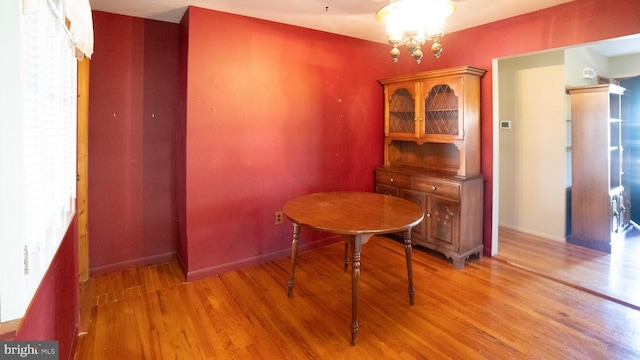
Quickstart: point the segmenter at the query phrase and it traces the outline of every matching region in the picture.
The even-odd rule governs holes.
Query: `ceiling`
[[[382,43],[386,43],[386,36],[384,26],[375,20],[375,12],[390,2],[389,0],[213,0],[89,0],[93,10],[176,23],[180,21],[188,6],[193,6],[263,19]],[[453,32],[562,4],[574,0],[456,0],[457,9],[447,20],[445,26],[446,32]],[[612,46],[602,45],[596,50],[606,56],[616,56],[632,53],[640,53],[640,40],[636,38],[631,42],[617,43]]]
[[[386,43],[386,36],[384,26],[376,21],[375,12],[390,2],[390,0],[213,0],[90,0],[91,9],[113,13],[177,23],[180,21],[187,7],[193,6],[237,14],[339,34],[372,41]],[[446,21],[446,31],[451,32],[546,8],[571,1],[570,0],[457,0],[457,10]]]

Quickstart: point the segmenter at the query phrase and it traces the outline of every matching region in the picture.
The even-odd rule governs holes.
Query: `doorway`
[[[629,248],[614,255],[596,251],[590,259],[582,258],[575,262],[568,260],[573,251],[567,248],[571,244],[566,244],[563,237],[555,241],[544,235],[542,231],[525,233],[524,237],[510,236],[517,241],[504,241],[504,253],[498,237],[499,232],[504,235],[515,228],[502,227],[501,214],[507,212],[507,216],[513,216],[529,204],[523,204],[517,196],[507,197],[503,190],[520,186],[512,181],[517,181],[517,177],[502,176],[505,172],[514,171],[505,169],[511,166],[509,157],[521,151],[519,147],[509,148],[511,139],[502,134],[506,132],[500,129],[499,124],[510,116],[509,111],[505,112],[505,108],[515,107],[515,101],[504,95],[500,89],[504,80],[500,71],[502,60],[508,60],[518,61],[514,58],[494,60],[494,109],[494,162],[494,188],[493,228],[492,250],[497,259],[512,262],[513,258],[530,259],[521,263],[514,262],[519,266],[528,268],[550,278],[560,279],[560,281],[570,282],[574,279],[581,279],[587,283],[573,283],[594,292],[599,290],[589,288],[589,284],[595,281],[584,272],[583,266],[589,266],[596,263],[603,264],[602,260],[610,261],[611,266],[604,266],[606,272],[602,284],[615,287],[621,283],[612,282],[612,278],[623,279],[629,271],[629,265],[625,266],[624,259],[620,258],[621,253],[632,253]],[[633,170],[631,175],[633,179],[632,196],[632,220],[637,224],[640,220],[640,82],[639,77],[631,78],[640,74],[637,60],[640,55],[631,55],[632,60],[624,61],[612,61],[617,64],[626,63],[625,67],[619,72],[611,71],[612,78],[628,77],[620,85],[629,89],[629,94],[633,97],[632,114],[628,132],[635,140],[625,150],[629,151],[633,160]],[[564,121],[566,141],[563,157],[565,164],[565,176],[548,177],[554,181],[556,185],[565,186],[568,191],[571,182],[570,143],[570,111],[566,109]],[[592,83],[578,83],[582,78],[582,67],[571,63],[572,59],[564,58],[563,63],[565,76],[580,76],[572,81],[565,79],[566,84],[577,85],[588,85]],[[547,241],[536,245],[523,245],[522,240],[528,236],[541,239]],[[537,143],[540,147],[547,146],[546,137],[542,136]],[[559,254],[555,260],[545,256],[545,250],[549,254]],[[507,250],[514,254],[512,258],[505,260]],[[568,104],[566,92],[562,91],[558,96],[565,97],[564,101]],[[538,54],[521,55],[522,60],[535,55],[542,55]],[[503,207],[505,202],[511,202],[513,208]],[[613,62],[603,56],[605,64]],[[539,208],[544,209],[545,204],[536,204]],[[640,234],[637,226],[633,229],[636,234]],[[640,300],[634,299],[634,304],[640,305]],[[550,171],[542,170],[537,172],[546,174]],[[565,52],[570,49],[560,49],[555,51]],[[571,49],[578,51],[586,46]],[[640,43],[640,38],[636,37],[635,41]],[[565,212],[565,216],[569,217],[571,213]],[[514,94],[510,97],[523,96]],[[565,198],[568,204],[571,199]],[[513,249],[519,253],[515,255]],[[507,152],[505,156],[505,147]]]
[[[512,129],[517,128],[519,119],[514,119],[516,99],[520,95],[514,94],[514,90],[503,91],[505,79],[502,69],[505,63],[510,62],[518,64],[512,67],[509,81],[514,82],[515,72],[523,70],[551,67],[558,63],[558,55],[565,72],[559,76],[564,77],[565,86],[593,85],[594,79],[583,79],[583,67],[591,66],[604,75],[610,74],[612,78],[618,78],[627,74],[631,77],[640,74],[637,60],[640,55],[636,52],[622,56],[608,57],[605,50],[602,55],[597,52],[604,49],[611,53],[612,49],[610,45],[604,46],[603,43],[613,44],[622,49],[637,49],[640,42],[640,36],[622,40],[614,39],[606,42],[513,57],[494,60],[494,71],[497,75],[494,82],[494,195],[492,252],[499,253],[498,226],[506,226],[515,229],[520,229],[541,236],[564,242],[566,232],[554,231],[549,237],[548,222],[538,220],[536,225],[530,220],[525,227],[519,217],[525,207],[532,207],[531,203],[523,204],[520,194],[527,194],[523,187],[523,180],[517,176],[504,176],[505,173],[519,174],[514,169],[513,157],[518,155],[522,148],[511,144],[514,131],[503,130],[497,125],[506,120],[512,120]],[[528,132],[524,136],[537,136],[533,143],[546,151],[548,146],[562,147],[554,156],[564,158],[565,163],[564,176],[560,174],[563,169],[551,171],[543,167],[533,174],[537,177],[544,177],[540,180],[552,188],[563,187],[567,194],[558,195],[554,190],[555,198],[562,197],[566,205],[571,203],[569,198],[571,179],[570,108],[566,105],[562,120],[555,120],[564,123],[565,140],[560,140],[561,144],[555,139],[553,144],[548,144],[550,138],[543,132],[538,134]],[[538,201],[533,205],[539,209],[528,215],[531,219],[548,216],[550,208],[555,217],[554,223],[560,222],[559,216],[569,219],[568,206],[559,210],[562,214],[556,213],[561,206],[541,197],[526,197],[531,201]],[[640,121],[636,115],[633,130],[639,139],[629,151],[640,155]],[[639,189],[636,193],[636,217],[640,217],[640,181],[633,184]],[[556,93],[565,104],[570,104],[563,88]],[[638,166],[633,166],[639,173],[633,177],[640,180],[640,156],[634,156]],[[520,155],[519,162],[530,162],[529,158],[523,159]],[[561,225],[568,230],[571,225],[567,222]],[[638,96],[640,91],[636,90],[634,96]],[[636,105],[634,112],[639,113]],[[505,217],[511,217],[507,222]],[[556,133],[563,130],[556,129]]]
[[[509,59],[500,60],[498,74],[499,78],[500,122],[511,122],[511,127],[498,129],[500,162],[499,179],[499,226],[517,230],[558,241],[564,241],[565,233],[565,195],[567,170],[565,161],[567,149],[565,133],[566,127],[564,64],[564,52],[560,50]]]

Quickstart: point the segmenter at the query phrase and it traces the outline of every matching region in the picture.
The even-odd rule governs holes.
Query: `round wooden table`
[[[290,279],[288,283],[288,296],[291,297],[294,284],[294,276],[298,247],[300,227],[302,225],[323,231],[342,235],[345,242],[345,255],[344,259],[345,271],[348,267],[348,249],[351,248],[352,258],[352,345],[355,345],[358,328],[357,313],[357,303],[360,272],[360,256],[362,247],[372,235],[404,232],[404,242],[408,276],[410,305],[414,305],[414,293],[411,262],[411,229],[423,220],[424,213],[420,206],[407,200],[396,197],[374,193],[360,192],[326,192],[306,195],[292,199],[285,204],[283,208],[284,215],[293,222],[293,232]]]

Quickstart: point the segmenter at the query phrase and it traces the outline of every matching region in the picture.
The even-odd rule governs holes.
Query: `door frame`
[[[78,247],[78,269],[79,279],[81,283],[87,281],[89,277],[89,242],[88,219],[88,141],[89,109],[89,83],[90,61],[86,56],[83,60],[78,61],[77,72],[77,186],[76,190],[77,210],[78,221],[77,225]]]

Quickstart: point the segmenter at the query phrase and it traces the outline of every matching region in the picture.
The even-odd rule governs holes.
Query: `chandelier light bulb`
[[[398,62],[398,58],[400,54],[400,50],[396,47],[394,46],[391,51],[390,53],[392,58],[393,62],[397,63]]]
[[[397,0],[381,8],[376,14],[376,19],[386,25],[388,43],[392,45],[391,56],[393,61],[397,62],[400,52],[398,47],[405,44],[409,52],[416,62],[419,64],[423,55],[420,46],[425,44],[426,40],[433,41],[431,49],[435,57],[439,58],[442,51],[440,40],[444,35],[444,23],[446,18],[456,10],[456,4],[449,0]]]
[[[423,56],[423,53],[419,47],[417,47],[411,54],[414,59],[418,64],[420,63]]]
[[[438,41],[434,42],[431,48],[431,49],[433,53],[436,58],[439,58],[442,51],[442,46]]]

